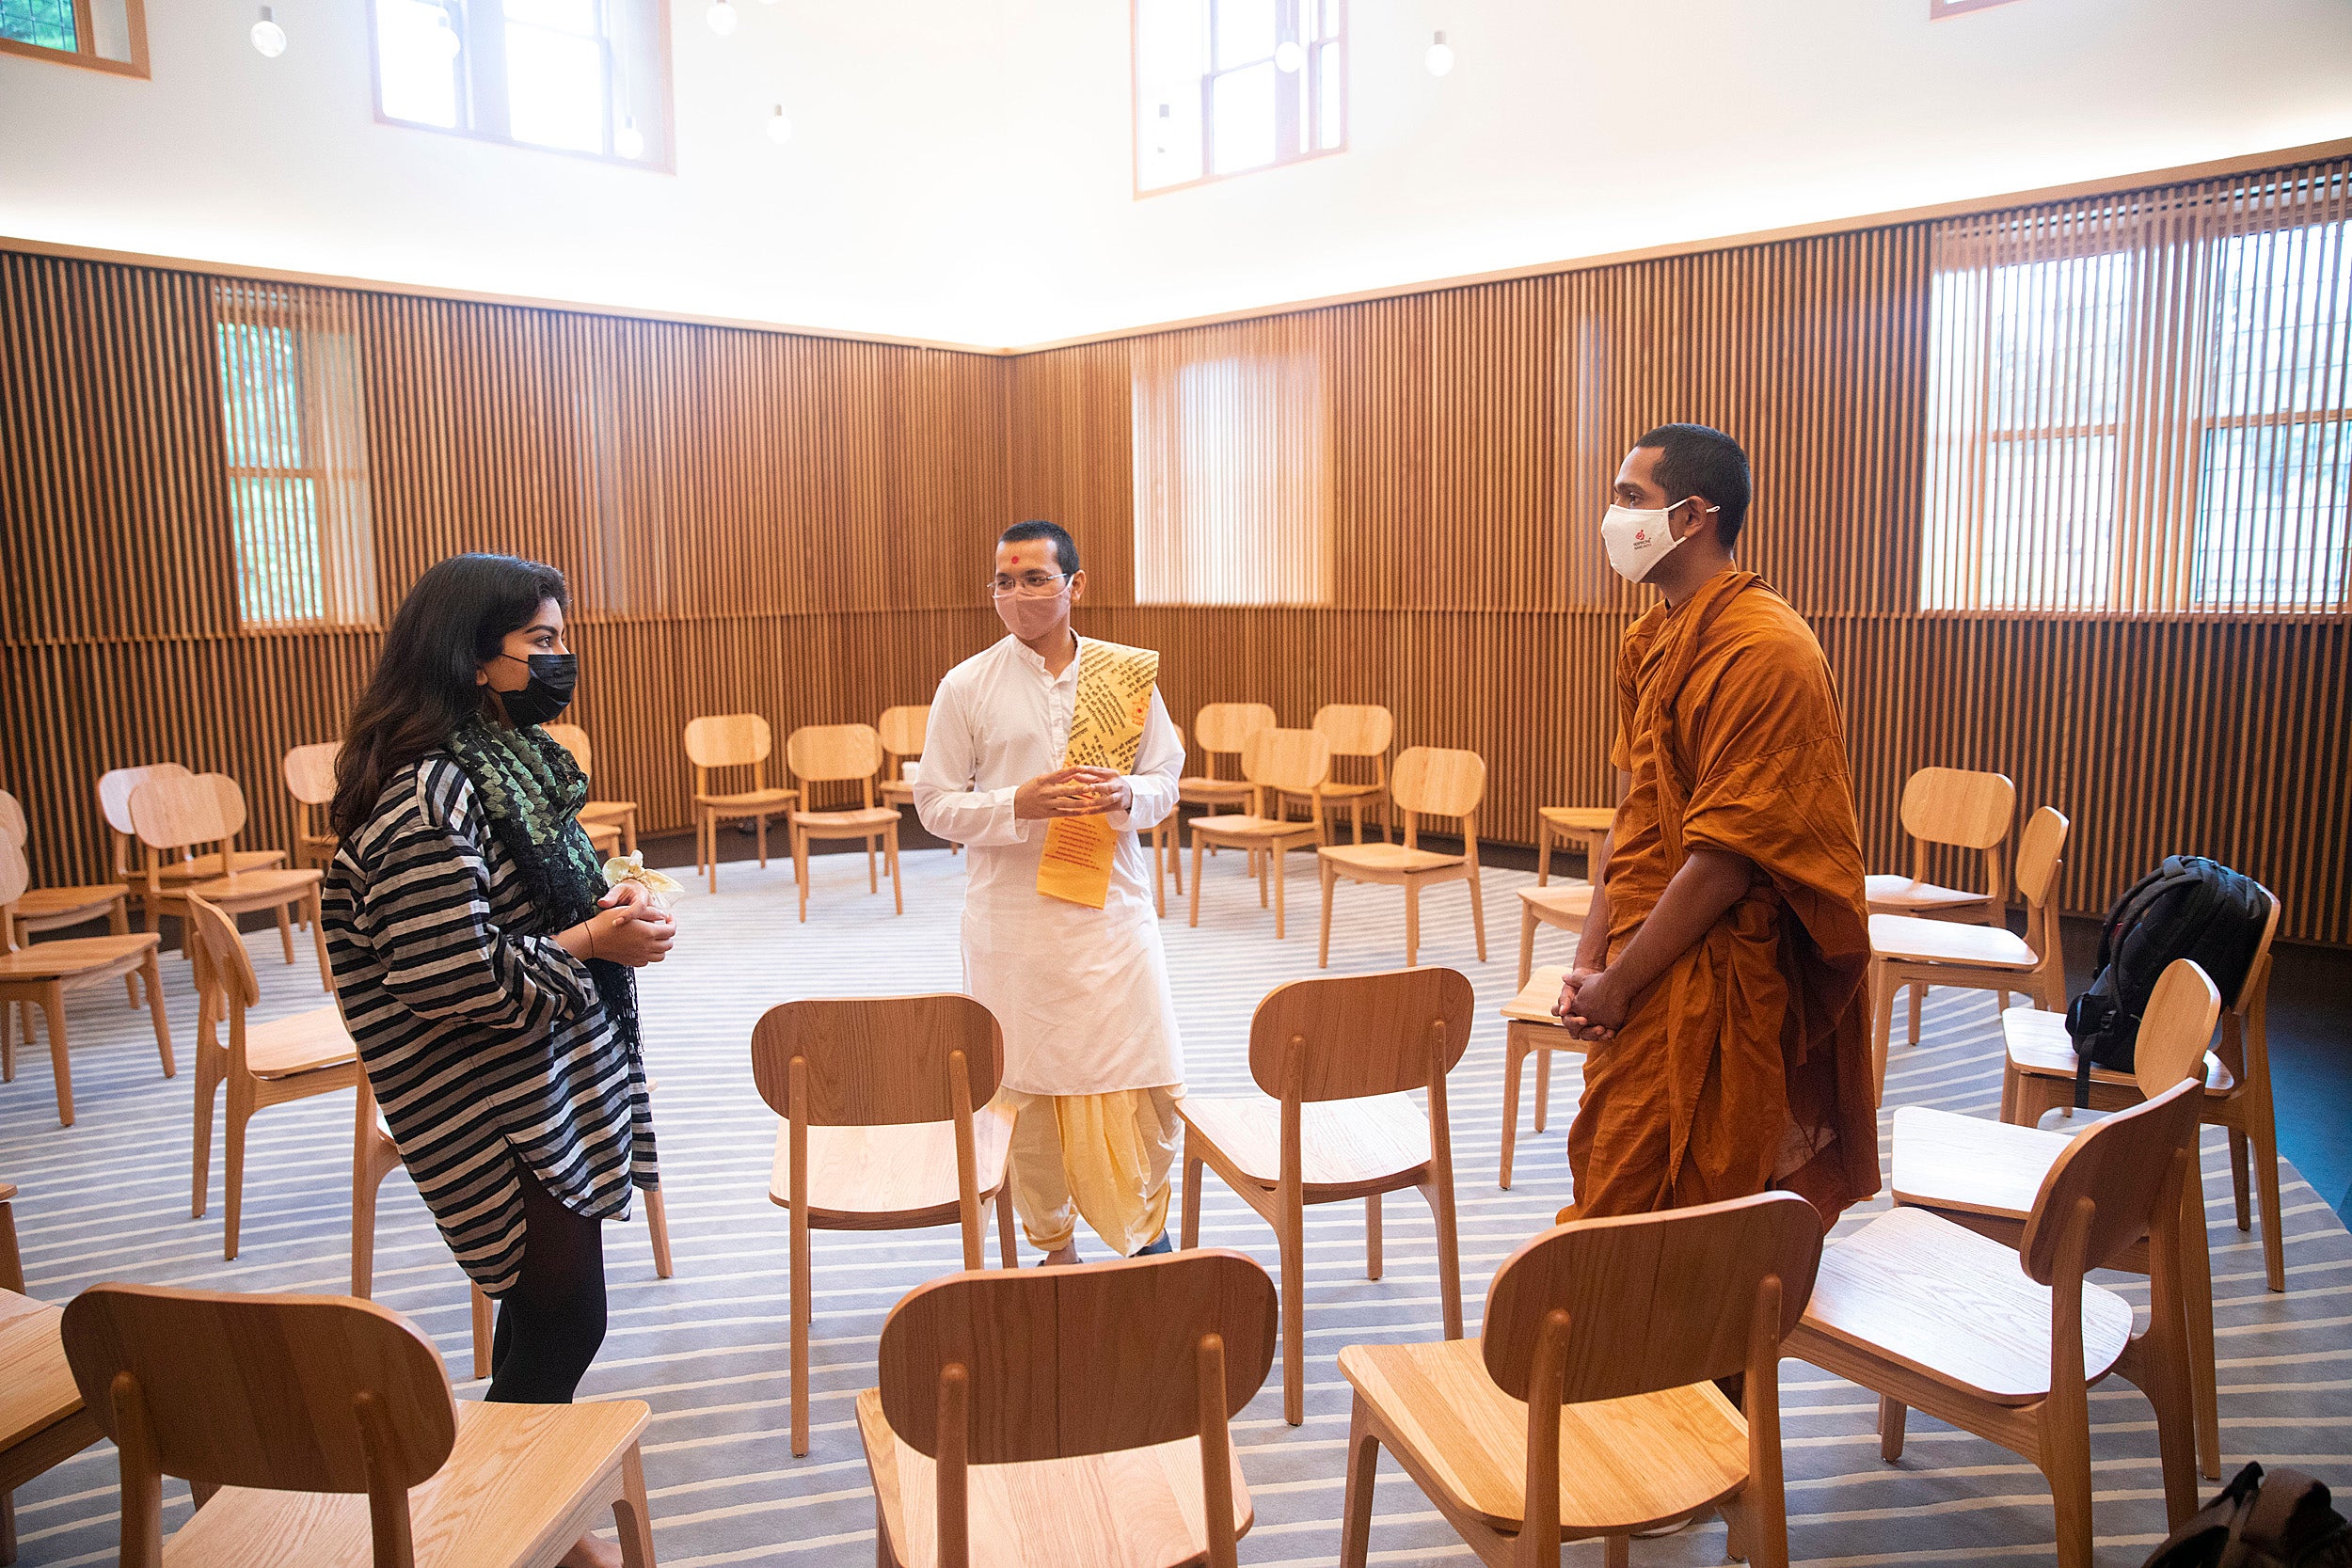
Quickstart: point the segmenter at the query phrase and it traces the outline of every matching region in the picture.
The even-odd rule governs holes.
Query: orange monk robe
[[[1627,632],[1617,670],[1620,725],[1613,759],[1633,782],[1617,813],[1606,879],[1613,961],[1653,910],[1691,847],[1707,847],[1744,857],[1756,868],[1750,890],[1633,1003],[1622,1031],[1587,1055],[1582,1098],[1567,1141],[1578,1216],[1642,1213],[1788,1188],[1814,1202],[1827,1223],[1881,1186],[1864,983],[1869,953],[1863,867],[1836,685],[1819,643],[1803,619],[1753,572],[1721,573],[1680,607],[1656,606]]]

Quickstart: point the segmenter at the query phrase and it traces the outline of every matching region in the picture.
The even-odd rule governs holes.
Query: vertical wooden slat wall
[[[2213,854],[2262,878],[2296,939],[2352,942],[2352,620],[2344,615],[1919,613],[1932,230],[1919,223],[1441,291],[1005,358],[354,290],[376,574],[385,611],[443,554],[503,548],[552,562],[571,577],[584,673],[577,717],[596,739],[600,793],[639,800],[651,828],[686,821],[685,721],[700,712],[759,711],[780,731],[920,701],[955,660],[997,632],[978,591],[988,542],[1006,520],[1046,515],[1079,537],[1090,574],[1085,630],[1161,648],[1170,709],[1262,699],[1302,724],[1325,702],[1383,702],[1396,711],[1399,743],[1467,746],[1491,769],[1484,828],[1530,842],[1537,806],[1609,798],[1614,644],[1644,597],[1607,568],[1596,533],[1611,474],[1649,425],[1677,418],[1736,433],[1756,469],[1743,551],[1813,622],[1844,689],[1867,850],[1873,864],[1903,865],[1896,805],[1903,779],[1927,764],[1998,768],[2076,824],[2063,897],[2075,910],[2100,909],[2139,871],[2175,851]],[[372,630],[242,633],[239,627],[209,278],[180,271],[0,253],[0,784],[24,798],[48,880],[96,875],[103,854],[92,782],[104,768],[170,757],[245,781],[263,842],[288,831],[277,761],[287,746],[335,736],[378,635]],[[1189,336],[1279,356],[1311,342],[1324,366],[1328,602],[1315,607],[1138,606],[1132,390],[1138,369],[1183,360]]]

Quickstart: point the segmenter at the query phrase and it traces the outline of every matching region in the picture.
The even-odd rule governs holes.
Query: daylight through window
[[[149,75],[142,0],[0,0],[0,51],[123,74],[145,77]]]
[[[1136,183],[1138,194],[1275,166],[1341,150],[1346,138],[1345,0],[1134,0]]]
[[[670,165],[666,0],[373,0],[378,113],[386,120],[664,168]]]

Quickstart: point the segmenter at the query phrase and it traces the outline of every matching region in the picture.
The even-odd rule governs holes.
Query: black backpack
[[[2352,1526],[2331,1507],[2328,1487],[2309,1475],[2283,1467],[2266,1478],[2261,1465],[2249,1463],[2209,1505],[2176,1530],[2147,1560],[2143,1568],[2352,1568]]]
[[[2202,967],[2226,1002],[2238,994],[2252,963],[2271,911],[2266,895],[2254,880],[2208,858],[2173,856],[2126,892],[2106,917],[2097,955],[2098,973],[2090,988],[2074,999],[2065,1021],[2078,1058],[2074,1106],[2088,1107],[2090,1071],[2095,1067],[2127,1073],[2134,1069],[2136,1038],[2143,1012],[2164,969],[2173,961],[2186,958]]]

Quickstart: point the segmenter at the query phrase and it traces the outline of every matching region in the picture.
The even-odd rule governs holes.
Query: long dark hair
[[[336,766],[337,785],[329,815],[333,830],[346,841],[356,836],[373,815],[387,779],[400,768],[444,746],[459,726],[481,712],[484,701],[476,678],[480,665],[501,653],[506,635],[528,625],[547,599],[569,608],[563,574],[545,564],[504,555],[470,553],[447,558],[427,570],[410,589],[384,639],[373,673],[352,711]]]

